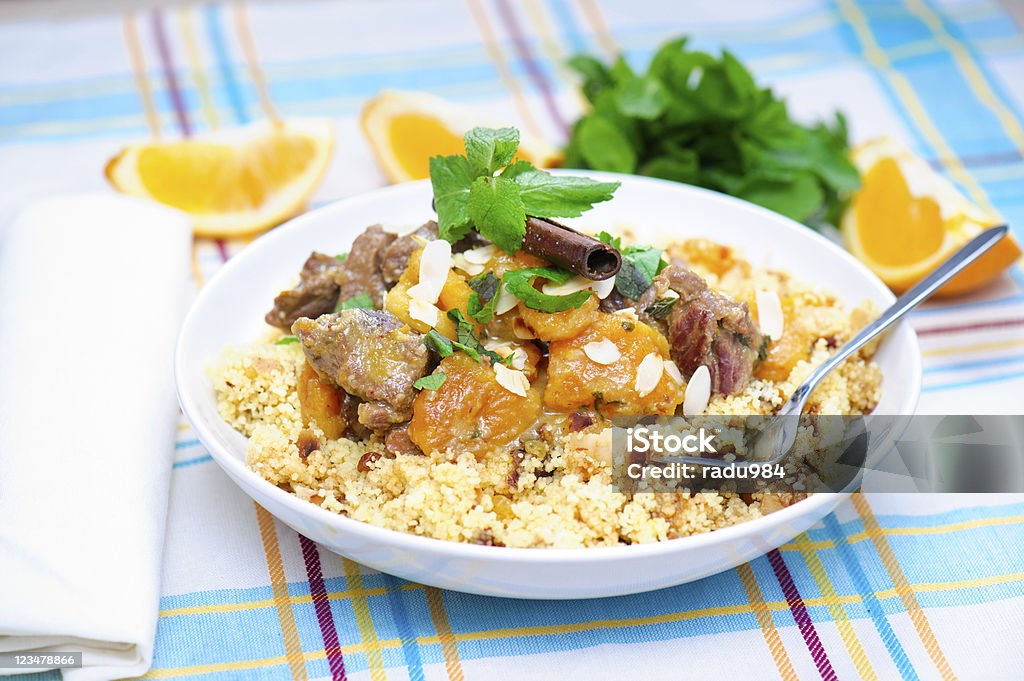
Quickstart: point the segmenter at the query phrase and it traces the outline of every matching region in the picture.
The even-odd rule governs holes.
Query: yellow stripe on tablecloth
[[[479,0],[466,0],[466,5],[482,39],[485,50],[506,89],[512,97],[520,118],[530,133],[538,139],[546,139],[532,114],[531,108],[526,100],[521,87],[509,68],[503,52],[487,17],[486,11]]]
[[[785,681],[795,681],[797,677],[785,647],[774,624],[770,610],[764,600],[755,576],[749,564],[737,566],[736,570],[746,592],[750,606],[761,629],[762,635],[771,654],[781,678]]]
[[[178,9],[176,13],[180,35],[184,48],[189,73],[198,91],[203,114],[211,128],[219,128],[219,120],[206,75],[198,49],[193,26],[192,17],[195,7],[186,6]]]
[[[454,642],[572,633],[630,626],[641,626],[753,612],[751,604],[719,606],[663,615],[617,620],[606,620],[567,624],[514,628],[450,634]],[[250,669],[268,667],[287,663],[285,655],[232,663],[222,663],[151,670],[144,678],[167,678],[240,669]],[[995,585],[1018,581],[1024,583],[1024,572],[975,579],[910,585],[915,592],[951,591]],[[275,603],[271,599],[244,604],[225,604],[176,609],[172,612],[183,614],[194,614],[229,611],[243,606],[272,607]],[[341,645],[341,651],[344,655],[365,653],[369,650],[365,643]],[[418,646],[444,645],[440,635],[417,637]],[[785,601],[763,602],[768,612],[789,611],[789,604]],[[400,639],[379,639],[374,646],[384,649],[394,649],[402,646]],[[827,606],[832,599],[818,597],[803,599],[807,607]],[[302,653],[304,661],[325,660],[325,651],[319,650]],[[876,592],[878,599],[896,598],[900,595],[895,587]],[[837,596],[838,603],[853,604],[862,602],[860,595]],[[327,594],[332,600],[352,596],[348,591]],[[291,603],[310,603],[311,597],[291,597]],[[384,593],[383,589],[365,589],[364,594]],[[162,611],[161,616],[173,611]],[[430,588],[414,585],[418,588]]]
[[[361,638],[367,648],[366,657],[371,679],[375,681],[386,681],[386,677],[379,642],[372,619],[367,598],[364,594],[364,585],[359,567],[355,562],[341,557],[347,585],[358,593],[350,598],[354,615]]]
[[[609,57],[614,58],[619,55],[620,50],[610,31],[596,0],[578,0],[578,4],[586,21],[591,25],[598,43],[602,49]]]
[[[1010,110],[997,96],[988,83],[977,64],[966,48],[947,31],[938,15],[920,0],[904,0],[908,9],[928,26],[938,42],[950,52],[972,90],[980,102],[994,114],[1008,135],[1014,142],[1018,150],[1024,153],[1024,129]]]
[[[447,673],[451,681],[463,681],[464,675],[459,656],[456,638],[451,628],[443,600],[443,594],[436,587],[425,587],[426,598],[431,616],[441,647]]]
[[[257,93],[260,104],[265,116],[273,121],[280,118],[269,94],[269,88],[265,74],[258,56],[248,18],[247,5],[243,2],[237,2],[232,5],[234,23],[239,43]]]
[[[916,597],[914,589],[907,579],[886,538],[866,498],[860,493],[854,493],[852,497],[853,504],[864,525],[881,560],[925,648],[943,679],[952,679],[956,677],[942,651],[927,618]]]
[[[152,136],[159,139],[161,132],[159,119],[146,73],[146,68],[133,13],[128,13],[122,16],[122,29],[132,68],[135,84],[140,96],[146,121]]]
[[[849,653],[851,659],[861,679],[877,680],[877,676],[868,659],[865,651],[848,617],[843,603],[841,603],[830,578],[816,551],[812,546],[806,534],[800,534],[791,544],[799,550],[827,605],[828,610]]]
[[[1024,522],[1024,514],[1006,517],[984,518],[937,525],[932,526],[895,528],[884,527],[880,530],[887,536],[918,536],[936,534],[943,534],[984,527],[1019,524]],[[833,548],[834,544],[831,539],[821,540],[814,540],[806,539],[807,547],[817,550]],[[848,535],[847,543],[852,544],[869,539],[868,531],[861,531]],[[787,544],[780,548],[788,551],[799,550],[792,544]]]
[[[559,39],[548,12],[542,5],[542,0],[525,0],[519,6],[525,10],[528,33],[531,26],[536,29],[535,33],[539,38],[541,50],[553,64],[556,75],[567,84],[577,111],[581,111],[588,106],[577,85],[577,81],[566,64],[567,60],[571,55],[567,54],[562,48],[563,41]]]
[[[922,355],[928,357],[934,357],[954,355],[993,350],[1009,349],[1024,346],[1024,340],[1012,340],[1010,341],[998,341],[932,349],[930,350],[922,351]]]
[[[264,508],[253,502],[263,546],[275,604],[285,649],[285,658],[295,681],[304,681],[308,678],[300,640],[298,634],[276,531],[273,518]]]
[[[877,41],[863,12],[854,0],[837,0],[841,14],[848,22],[862,44],[867,61],[881,72],[888,80],[901,100],[906,110],[930,144],[938,153],[940,162],[968,191],[976,202],[993,213],[997,212],[983,189],[966,170],[961,162],[940,132],[906,78],[894,68],[886,54]]]

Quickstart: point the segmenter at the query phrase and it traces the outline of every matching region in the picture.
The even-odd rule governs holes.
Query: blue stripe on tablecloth
[[[934,366],[930,366],[923,371],[924,374],[932,374],[951,371],[956,371],[970,369],[991,367],[1017,364],[1024,361],[1024,355],[1015,355],[1011,356],[984,360],[961,362]]]
[[[207,37],[213,49],[224,86],[222,90],[226,93],[236,120],[240,123],[247,123],[250,119],[248,113],[247,100],[235,77],[234,68],[229,57],[224,37],[221,16],[224,7],[220,5],[210,4],[203,9],[203,16],[207,30]]]
[[[188,439],[176,442],[175,445],[175,449],[178,450],[189,448],[200,444],[200,440],[192,438],[194,439]]]
[[[173,467],[174,469],[178,469],[192,466],[212,461],[212,456],[208,454],[174,462]]]
[[[241,610],[162,617],[158,629],[157,668],[274,657],[281,645],[270,586],[165,596],[161,601],[162,610],[209,605],[240,604]],[[689,585],[636,596],[577,602],[569,613],[562,603],[495,599],[455,593],[445,594],[449,618],[456,635],[505,628],[553,626],[607,619],[620,619],[625,612],[644,617],[688,612],[704,608],[747,604],[734,570]],[[722,631],[756,630],[759,626],[750,612],[706,616],[690,620],[636,625],[548,635],[524,635],[514,629],[506,639],[459,641],[459,653],[464,659],[578,649],[600,644],[692,637]],[[904,612],[898,596],[878,599],[873,592],[893,587],[869,540],[849,545],[844,537],[864,530],[859,518],[840,523],[831,515],[822,526],[808,532],[811,540],[833,539],[837,547],[818,550],[838,595],[862,597],[863,602],[845,605],[851,619],[872,618],[884,639],[885,616]],[[409,665],[416,649],[422,665],[444,661],[439,644],[419,646],[416,638],[436,635],[422,588],[403,589],[405,582],[376,572],[363,574],[364,589],[388,587],[384,594],[366,596],[380,640],[399,639],[403,645],[381,650],[387,667]],[[889,541],[911,584],[963,580],[964,572],[951,555],[965,554],[977,545],[979,532],[990,545],[1005,547],[1019,536],[1019,525],[993,524],[947,534],[889,535]],[[881,527],[929,528],[966,521],[1024,516],[1024,502],[999,506],[979,506],[926,515],[878,515]],[[1012,582],[988,586],[920,592],[917,596],[923,607],[946,607],[1022,597],[1023,584]],[[312,604],[294,604],[297,627],[305,650],[319,649],[320,634]],[[359,642],[353,613],[349,599],[340,597],[330,601],[343,645]],[[768,602],[784,602],[783,594],[763,556],[750,564]],[[190,640],[212,640],[219,646],[196,660],[195,651],[160,643],[187,635]],[[820,595],[811,576],[799,561],[792,561],[793,577],[808,600]],[[1021,568],[994,556],[971,578],[1012,573]],[[832,621],[828,608],[822,605],[808,605],[807,611],[814,623]],[[327,593],[343,594],[348,584],[344,577],[325,579]],[[787,609],[772,611],[777,628],[795,626]],[[353,671],[366,669],[365,655],[353,653],[344,658]],[[291,597],[310,596],[306,581],[288,584]],[[328,674],[327,661],[309,661],[311,676]],[[255,629],[275,634],[253,645],[247,633]],[[897,664],[901,653],[896,640],[887,642]],[[253,600],[266,604],[260,609],[245,608]],[[839,568],[838,556],[845,556],[845,570]]]
[[[838,524],[834,515],[830,514],[824,520],[825,527],[829,532],[835,543],[837,552],[863,602],[865,610],[872,620],[885,646],[903,679],[915,679],[919,678],[902,645],[892,628],[875,595],[875,591],[851,546],[847,542],[843,530]],[[837,588],[840,584],[834,575],[832,576]]]
[[[994,375],[943,383],[933,384],[922,387],[922,393],[941,391],[1001,382],[1009,380],[1013,380],[1024,377],[1024,371],[1010,372]]]
[[[407,594],[401,591],[401,586],[406,582],[390,575],[382,575],[387,588],[387,612],[394,622],[397,636],[401,642],[401,646],[410,681],[424,681],[424,675],[422,657],[416,638],[414,626],[406,606]],[[378,636],[382,636],[381,627],[381,617],[374,617]]]

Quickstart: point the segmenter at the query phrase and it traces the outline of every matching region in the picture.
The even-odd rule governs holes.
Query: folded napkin
[[[83,652],[83,667],[62,672],[69,681],[105,680],[140,675],[150,667],[158,608],[161,561],[177,413],[171,370],[175,337],[189,292],[187,280],[191,232],[186,215],[151,202],[114,195],[92,194],[52,199],[24,211],[5,234],[0,231],[0,652]]]

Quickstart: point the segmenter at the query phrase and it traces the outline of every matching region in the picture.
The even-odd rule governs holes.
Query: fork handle
[[[901,296],[874,321],[866,326],[832,356],[815,370],[809,378],[794,392],[782,412],[786,413],[797,404],[801,409],[806,398],[823,378],[844,361],[878,336],[916,306],[928,298],[937,290],[1000,241],[1009,232],[1006,224],[987,229],[972,239],[934,270]]]

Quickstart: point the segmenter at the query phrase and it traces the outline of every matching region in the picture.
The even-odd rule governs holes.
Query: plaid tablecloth
[[[21,206],[53,193],[103,187],[102,164],[121,144],[149,136],[175,138],[268,116],[326,116],[335,120],[339,143],[332,170],[314,200],[319,204],[384,184],[357,126],[360,105],[382,88],[426,89],[495,113],[508,113],[527,130],[558,143],[581,105],[563,61],[573,52],[619,53],[642,64],[661,40],[686,31],[708,50],[725,44],[784,94],[801,117],[847,110],[857,140],[884,133],[904,140],[980,203],[997,207],[1024,238],[1024,7],[987,0],[780,0],[773,2],[538,0],[390,1],[189,6],[110,16],[9,23],[0,26],[0,226]],[[506,601],[441,591],[376,573],[329,553],[275,521],[228,481],[183,422],[177,443],[157,645],[151,678],[267,679],[718,678],[1024,678],[1024,498],[1017,496],[858,496],[810,532],[748,565],[692,584],[633,597],[571,602]],[[974,298],[927,308],[913,315],[926,365],[922,413],[1019,413],[1024,386],[1024,276],[1017,267],[997,285]],[[197,241],[193,269],[198,287],[245,243]]]

